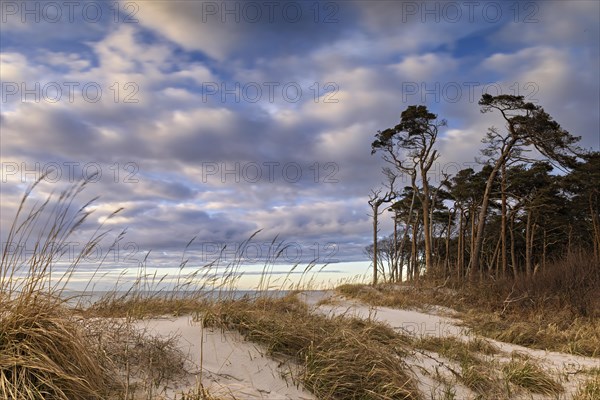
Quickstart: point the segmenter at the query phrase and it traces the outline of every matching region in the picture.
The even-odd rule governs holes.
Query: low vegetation
[[[375,287],[364,285],[343,285],[337,288],[339,293],[350,298],[355,298],[372,305],[400,308],[425,308],[429,305],[451,307],[459,312],[462,320],[477,333],[497,340],[540,349],[558,351],[594,357],[600,356],[600,296],[600,270],[594,260],[582,254],[573,254],[568,258],[550,265],[534,279],[515,281],[510,279],[464,283],[422,278],[418,283],[404,284],[383,284]]]
[[[262,344],[270,354],[287,356],[301,367],[299,375],[304,387],[321,399],[418,399],[422,397],[412,381],[402,360],[407,343],[405,338],[397,334],[390,328],[368,321],[344,317],[328,317],[310,312],[307,306],[291,295],[284,298],[259,298],[217,303],[209,313],[200,316],[204,324],[220,326],[225,329],[239,330],[248,340]]]
[[[579,389],[572,400],[591,400],[600,398],[600,368],[589,372],[591,376]]]
[[[42,296],[39,293],[26,299],[21,298],[0,300],[0,370],[0,398],[25,400],[44,399],[99,399],[120,383],[110,376],[109,362],[86,335],[82,324],[55,299]]]
[[[187,356],[178,348],[176,336],[162,337],[153,335],[133,324],[137,319],[165,315],[192,315],[202,325],[240,332],[246,339],[260,344],[270,356],[294,366],[293,379],[320,399],[423,399],[425,395],[419,390],[414,367],[407,360],[418,354],[433,359],[452,373],[453,380],[439,374],[435,378],[447,389],[443,398],[455,398],[452,385],[463,385],[478,396],[508,399],[516,392],[553,396],[563,393],[563,386],[532,359],[514,354],[508,361],[494,360],[501,353],[497,347],[480,337],[465,341],[454,338],[427,337],[416,338],[394,331],[391,327],[366,319],[322,315],[313,311],[293,294],[279,293],[236,299],[231,296],[239,265],[234,262],[219,282],[207,271],[178,279],[181,283],[168,293],[158,290],[163,280],[141,273],[127,292],[113,291],[88,307],[80,299],[67,296],[66,289],[81,260],[94,244],[107,237],[99,228],[88,240],[88,244],[59,277],[51,275],[61,252],[61,245],[85,223],[91,213],[85,206],[73,210],[73,199],[85,187],[84,183],[62,193],[56,202],[50,198],[27,209],[25,205],[31,191],[26,193],[7,239],[0,266],[0,398],[12,400],[87,400],[91,399],[140,400],[175,398],[179,400],[219,400],[198,382],[194,385],[184,384],[185,390],[173,391],[174,384],[195,377],[188,371]],[[410,285],[386,284],[376,286],[344,285],[337,288],[341,294],[374,305],[406,308],[438,305],[454,307],[476,332],[505,341],[530,346],[598,357],[600,345],[600,301],[595,294],[600,290],[597,265],[590,258],[574,253],[568,259],[550,265],[529,281],[504,279],[463,282],[426,276]],[[597,398],[600,384],[598,371],[591,371],[575,396],[576,400]],[[26,259],[6,249],[18,249],[32,238],[36,251]]]
[[[526,389],[530,392],[548,395],[557,395],[563,391],[563,387],[558,383],[545,371],[540,368],[537,364],[527,357],[518,356],[514,356],[509,363],[505,364],[502,368],[505,378],[509,382],[515,385]]]
[[[138,299],[133,302],[115,300],[115,293],[109,294],[102,303],[88,313],[74,310],[72,306],[79,299],[69,297],[65,290],[79,263],[106,235],[98,229],[88,240],[81,253],[74,255],[69,266],[58,276],[51,276],[71,236],[86,222],[91,213],[87,208],[91,202],[78,209],[74,208],[74,198],[85,188],[85,182],[71,187],[56,197],[50,196],[44,201],[27,208],[27,200],[42,178],[25,193],[5,242],[0,263],[0,398],[10,400],[76,400],[107,399],[122,400],[161,399],[168,384],[186,375],[185,356],[176,346],[175,337],[155,337],[137,328],[132,324],[133,316],[143,315],[149,307],[155,307],[157,303],[134,293],[126,299]],[[200,386],[189,393],[181,394],[185,400],[215,399]],[[110,304],[112,315],[122,313],[126,318],[95,318],[108,308]],[[184,304],[174,301],[169,304],[169,310],[181,310]],[[23,254],[24,249],[35,249],[33,254]]]

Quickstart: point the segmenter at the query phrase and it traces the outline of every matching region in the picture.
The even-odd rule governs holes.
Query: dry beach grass
[[[173,399],[184,400],[249,398],[223,386],[217,391],[205,384],[210,372],[203,365],[202,354],[194,354],[200,365],[192,365],[179,333],[157,334],[143,325],[149,321],[165,328],[174,322],[164,316],[184,318],[198,333],[211,328],[217,341],[235,331],[259,350],[248,362],[262,356],[281,368],[272,371],[278,381],[297,386],[315,399],[458,399],[567,398],[566,381],[547,369],[540,360],[525,354],[505,352],[492,342],[475,335],[466,340],[450,336],[416,336],[370,315],[361,317],[342,311],[336,314],[323,312],[330,299],[310,305],[298,294],[303,284],[285,288],[287,292],[268,290],[275,286],[268,274],[274,260],[267,261],[256,295],[237,298],[232,294],[240,274],[240,259],[229,264],[224,273],[216,276],[210,264],[192,274],[177,277],[175,286],[163,292],[163,278],[147,274],[142,267],[126,291],[114,289],[90,306],[79,298],[68,298],[66,289],[87,251],[107,236],[101,225],[87,240],[88,244],[58,276],[54,268],[61,255],[61,243],[66,243],[90,217],[87,205],[76,207],[74,200],[85,187],[85,181],[55,197],[29,206],[31,189],[24,196],[5,244],[0,265],[0,398],[14,400],[62,400],[105,399],[110,400]],[[590,264],[574,255],[571,268],[588,275],[584,287],[576,274],[560,292],[556,283],[564,271],[542,277],[540,285],[532,291],[499,282],[491,286],[448,287],[436,282],[415,287],[344,285],[337,290],[345,296],[371,305],[423,309],[429,303],[457,308],[462,319],[478,334],[513,343],[597,357],[600,343],[597,308]],[[585,377],[572,399],[598,399],[600,367],[581,370]],[[35,251],[26,258],[14,251],[29,240],[35,243]],[[256,392],[265,398],[275,398],[277,392]],[[309,264],[301,273],[307,277],[316,264]],[[274,257],[282,248],[273,241]]]
[[[3,241],[4,246],[0,266],[0,398],[14,400],[50,399],[54,400],[105,399],[130,399],[133,388],[132,382],[142,380],[147,388],[153,387],[159,380],[167,380],[178,373],[183,359],[169,339],[150,337],[133,329],[129,321],[106,320],[86,318],[69,306],[74,300],[66,298],[65,290],[79,263],[106,235],[100,226],[87,241],[86,246],[71,261],[70,265],[58,276],[51,277],[53,270],[71,236],[85,223],[91,213],[87,208],[92,202],[85,203],[81,208],[74,208],[74,200],[85,187],[86,181],[70,187],[58,196],[51,196],[30,206],[32,192],[43,177],[24,194],[7,237]],[[196,394],[187,394],[185,399],[204,399],[210,396],[200,389]],[[23,250],[33,248],[32,253],[23,258]],[[152,361],[161,360],[161,366]]]
[[[429,306],[451,307],[459,312],[460,318],[477,333],[501,341],[539,349],[552,350],[574,354],[595,357],[600,356],[600,295],[600,270],[596,261],[580,253],[574,253],[566,259],[555,262],[533,279],[525,279],[515,282],[511,280],[459,283],[421,280],[418,284],[409,286],[395,285],[381,285],[376,288],[365,285],[342,285],[336,289],[345,296],[358,299],[372,305],[400,308],[412,308],[425,309]]]

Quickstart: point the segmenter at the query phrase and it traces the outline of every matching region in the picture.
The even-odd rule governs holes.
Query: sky
[[[364,250],[373,236],[367,196],[384,182],[380,155],[371,155],[371,144],[377,131],[396,126],[405,107],[421,103],[449,122],[436,144],[441,156],[432,171],[432,178],[467,167],[474,167],[487,128],[503,126],[497,115],[481,114],[477,103],[482,94],[518,94],[541,106],[570,133],[582,137],[581,148],[600,150],[600,1],[421,2],[417,1],[74,1],[2,1],[0,37],[1,110],[0,115],[0,229],[4,248],[8,230],[26,187],[48,171],[31,200],[40,199],[86,177],[90,182],[75,204],[100,196],[87,210],[95,211],[71,241],[71,259],[101,222],[113,237],[126,228],[126,235],[116,250],[107,243],[85,263],[92,265],[112,251],[102,267],[116,275],[124,269],[135,269],[151,249],[147,265],[167,272],[189,256],[191,268],[213,261],[225,245],[222,261],[234,261],[236,252],[244,254],[249,283],[277,242],[284,247],[274,270],[283,273],[291,266],[318,259],[324,280],[335,280],[370,271]],[[391,232],[391,218],[382,218],[381,235]],[[122,207],[118,216],[105,221],[105,216]],[[260,229],[250,246],[243,242]]]

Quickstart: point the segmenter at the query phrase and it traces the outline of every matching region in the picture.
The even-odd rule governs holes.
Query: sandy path
[[[408,334],[415,337],[430,336],[445,337],[453,336],[466,341],[478,336],[466,328],[461,326],[461,321],[455,318],[451,318],[430,312],[369,306],[358,301],[345,298],[334,293],[316,293],[306,292],[300,294],[300,298],[312,307],[315,311],[330,315],[345,315],[371,319],[388,325],[399,332]],[[553,375],[565,387],[565,392],[557,398],[561,399],[570,399],[576,391],[578,386],[589,376],[581,373],[582,369],[600,368],[600,358],[585,357],[552,351],[538,350],[490,339],[485,339],[500,349],[500,354],[492,357],[497,361],[509,361],[513,352],[523,353],[536,360],[538,364]],[[440,390],[433,381],[429,372],[438,367],[435,361],[415,353],[411,360],[406,360],[413,370],[420,385],[421,391],[426,395],[436,393]],[[461,399],[471,399],[477,396],[468,389],[457,383],[454,387],[457,397]],[[442,358],[438,354],[431,353],[436,359],[440,359],[449,366],[459,368],[453,362]],[[525,399],[544,399],[548,397],[528,394]],[[453,379],[452,375],[445,371],[441,372],[448,379]]]
[[[203,329],[188,317],[139,321],[138,326],[145,328],[151,333],[163,336],[178,335],[180,347],[189,357],[190,364],[188,368],[192,374],[187,381],[170,390],[169,396],[188,387],[193,387],[196,379],[200,377],[200,367],[202,364],[202,382],[211,393],[225,398],[246,399],[297,400],[315,399],[310,393],[295,387],[290,378],[290,367],[265,355],[263,350],[258,346],[246,341],[237,332],[223,332],[219,329]]]

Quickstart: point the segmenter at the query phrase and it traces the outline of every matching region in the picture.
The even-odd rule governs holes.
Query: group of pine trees
[[[372,145],[372,153],[379,153],[388,164],[384,171],[388,182],[386,188],[372,192],[369,200],[373,213],[373,243],[366,250],[373,260],[374,284],[380,279],[387,281],[415,280],[424,275],[462,280],[480,276],[503,277],[531,276],[574,251],[583,251],[600,261],[600,152],[584,151],[577,146],[579,139],[562,128],[542,107],[525,101],[522,96],[484,94],[479,102],[482,113],[499,113],[506,125],[502,128],[490,127],[484,138],[480,169],[465,168],[452,176],[446,174],[435,180],[429,173],[440,155],[436,148],[439,131],[447,124],[424,106],[410,106],[401,113],[400,123],[394,127],[378,132]],[[386,209],[394,220],[394,231],[388,237],[379,238],[378,220]],[[399,187],[397,177],[403,177],[408,186]]]

